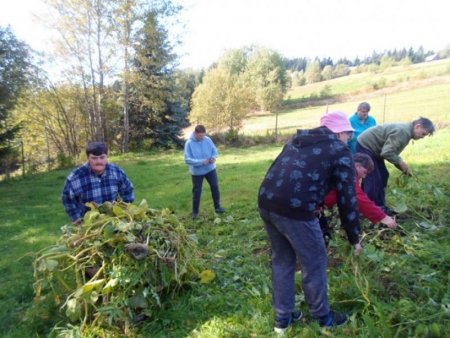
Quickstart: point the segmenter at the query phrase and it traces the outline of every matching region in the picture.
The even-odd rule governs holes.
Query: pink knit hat
[[[337,133],[347,131],[354,131],[353,127],[351,125],[347,116],[344,112],[336,111],[334,112],[326,113],[326,114],[322,116],[320,120],[320,124],[321,126],[325,126],[335,133]]]

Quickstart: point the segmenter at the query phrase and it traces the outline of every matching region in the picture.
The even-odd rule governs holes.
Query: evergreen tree
[[[149,146],[166,147],[181,145],[181,130],[186,124],[186,118],[187,112],[179,97],[176,97],[176,84],[174,74],[174,69],[176,57],[172,52],[172,47],[169,41],[167,30],[158,23],[158,13],[154,11],[148,11],[144,25],[138,34],[134,60],[132,68],[133,76],[130,87],[130,140],[136,147],[142,147],[145,141]]]
[[[4,166],[8,167],[15,162],[17,154],[11,144],[20,128],[20,126],[9,119],[11,112],[17,103],[20,93],[27,83],[27,76],[30,63],[29,49],[27,45],[17,39],[8,26],[7,28],[0,27],[0,162]]]

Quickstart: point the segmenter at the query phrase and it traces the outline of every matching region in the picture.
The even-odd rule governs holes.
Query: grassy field
[[[138,200],[146,198],[154,208],[171,207],[184,222],[187,228],[198,235],[207,265],[216,272],[217,278],[212,284],[195,286],[168,300],[154,318],[136,331],[136,336],[157,337],[272,337],[273,316],[271,308],[269,251],[266,236],[257,213],[256,198],[258,186],[271,162],[280,150],[280,146],[223,150],[219,165],[223,202],[228,211],[222,220],[216,221],[208,189],[204,192],[200,220],[194,223],[190,218],[190,178],[180,152],[152,156],[140,155],[114,159],[124,167],[135,184]],[[367,228],[365,236],[365,254],[357,259],[352,258],[349,247],[339,230],[330,250],[330,298],[337,309],[353,313],[351,325],[326,334],[343,337],[362,336],[404,337],[417,336],[444,337],[449,328],[450,291],[448,287],[449,255],[449,215],[450,188],[446,173],[450,168],[450,129],[447,128],[428,138],[409,146],[403,155],[422,182],[413,182],[401,189],[394,184],[397,173],[392,167],[392,177],[388,198],[391,205],[409,209],[404,212],[401,229],[397,231]],[[33,298],[32,257],[23,255],[54,243],[59,235],[59,229],[67,220],[58,197],[68,170],[61,170],[0,184],[2,231],[0,246],[1,286],[0,335],[4,337],[16,337],[44,335],[57,318],[37,321],[23,321],[25,313]],[[292,328],[287,336],[313,337],[321,334],[316,324],[312,323],[308,315],[305,322]],[[308,314],[307,306],[299,293],[298,304]]]
[[[287,94],[288,99],[294,100],[310,96],[311,94],[319,95],[326,85],[330,86],[332,94],[336,95],[361,94],[366,94],[372,92],[376,86],[388,88],[400,85],[411,85],[411,83],[416,83],[427,78],[434,78],[436,82],[439,77],[444,77],[450,75],[450,62],[449,58],[429,63],[411,64],[413,65],[391,67],[382,71],[353,74],[350,82],[348,77],[342,77],[322,82],[315,83],[310,85],[292,88]]]
[[[449,84],[436,84],[394,92],[387,97],[386,121],[409,120],[419,115],[430,117],[441,126],[434,136],[410,144],[402,154],[419,180],[411,180],[404,186],[396,186],[398,171],[390,165],[391,177],[388,194],[388,204],[402,211],[399,217],[400,229],[392,230],[364,225],[364,253],[355,259],[342,231],[337,227],[329,252],[329,296],[334,309],[351,313],[351,324],[338,329],[321,331],[311,319],[301,289],[301,278],[299,274],[297,304],[306,314],[305,319],[287,332],[286,337],[447,337],[450,330],[450,189],[450,130],[448,126]],[[197,234],[205,265],[216,273],[216,279],[211,284],[195,284],[165,301],[152,318],[133,330],[132,337],[274,337],[273,328],[274,320],[271,304],[270,252],[266,234],[257,211],[257,191],[264,174],[281,149],[281,144],[240,149],[222,149],[218,167],[223,203],[228,212],[220,219],[215,216],[208,187],[204,189],[199,221],[191,221],[191,181],[181,151],[152,154],[131,154],[110,159],[125,168],[136,187],[137,202],[145,198],[153,208],[170,207],[190,232]],[[26,314],[33,301],[33,286],[32,253],[55,243],[60,235],[60,227],[68,221],[59,198],[65,178],[71,170],[58,170],[0,183],[0,213],[2,236],[0,240],[0,337],[45,337],[54,325],[64,326],[63,316],[57,314],[49,318],[32,318]],[[302,126],[315,126],[325,106],[312,109],[282,113],[286,129]],[[384,95],[372,95],[369,101],[373,107],[373,114],[381,123]],[[263,115],[251,119],[248,125],[270,126]],[[334,107],[352,112],[359,98]],[[113,337],[111,333],[89,330],[83,335]],[[75,328],[68,337],[77,336]]]
[[[292,132],[299,128],[309,128],[317,125],[320,117],[326,110],[330,111],[339,110],[346,112],[349,116],[355,112],[358,104],[363,101],[369,102],[372,107],[370,114],[376,118],[379,123],[398,122],[409,121],[420,116],[431,118],[438,126],[444,127],[450,125],[450,97],[450,58],[429,64],[421,64],[412,66],[414,71],[406,71],[400,67],[391,68],[380,74],[363,73],[308,85],[291,89],[286,95],[293,100],[308,96],[312,93],[318,94],[324,86],[330,86],[333,98],[319,102],[320,106],[315,105],[315,101],[306,102],[304,107],[297,109],[286,109],[278,112],[278,127],[280,132]],[[276,119],[276,113],[258,114],[245,121],[242,132],[246,134],[264,134],[275,129]],[[366,91],[367,84],[379,80],[380,76],[390,80],[384,89]],[[406,81],[392,80],[401,76],[405,77]]]

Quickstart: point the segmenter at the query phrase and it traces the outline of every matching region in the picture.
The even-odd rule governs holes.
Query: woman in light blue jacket
[[[197,219],[198,218],[201,195],[202,191],[203,179],[206,179],[210,186],[212,196],[216,213],[221,213],[225,212],[220,203],[220,195],[218,179],[216,171],[216,160],[218,156],[218,150],[213,142],[206,134],[206,128],[202,125],[197,125],[194,131],[186,142],[184,149],[184,155],[185,163],[189,165],[189,169],[192,176],[193,190],[193,207],[192,218]]]

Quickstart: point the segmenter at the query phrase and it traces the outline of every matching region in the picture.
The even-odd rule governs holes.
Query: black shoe
[[[339,313],[332,311],[330,311],[328,315],[319,318],[318,322],[321,327],[325,327],[330,328],[339,326],[343,325],[348,322],[348,317],[347,315],[343,313]]]
[[[193,221],[194,220],[198,219],[198,215],[199,217],[198,213],[193,213],[192,216]]]
[[[221,207],[219,207],[215,209],[215,212],[219,214],[226,212],[225,211],[225,209]]]
[[[303,317],[303,313],[300,311],[296,311],[291,313],[291,317],[286,319],[276,319],[274,330],[277,333],[282,334],[287,330],[289,326],[298,321]]]

